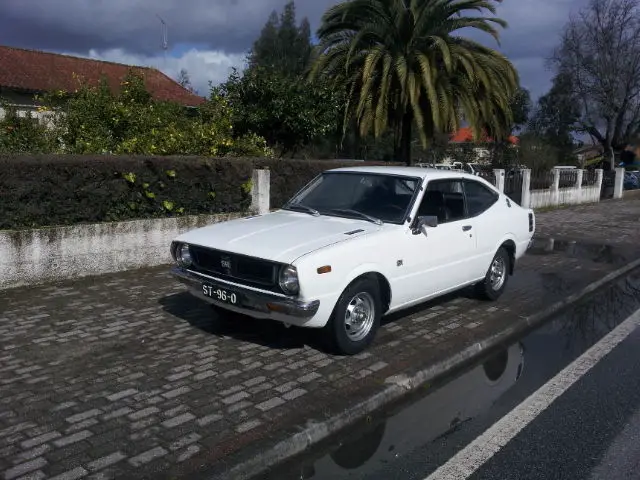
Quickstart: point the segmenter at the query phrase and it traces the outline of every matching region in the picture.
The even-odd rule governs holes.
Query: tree
[[[352,0],[343,2],[329,9],[324,15],[318,34],[320,42],[317,59],[311,73],[313,78],[324,77],[346,86],[349,93],[347,115],[356,117],[362,135],[372,131],[377,138],[390,126],[396,131],[399,139],[397,156],[407,164],[411,163],[412,128],[415,123],[423,148],[427,146],[436,133],[458,130],[463,117],[471,126],[475,135],[485,132],[495,138],[502,138],[508,135],[513,122],[510,104],[518,84],[517,72],[508,59],[498,52],[459,35],[459,29],[470,28],[486,32],[498,39],[496,26],[506,26],[506,21],[493,17],[478,16],[476,11],[496,14],[493,0],[444,1],[438,0]],[[469,11],[475,16],[466,16]]]
[[[511,100],[510,106],[512,113],[512,132],[520,130],[527,125],[532,106],[530,92],[525,88],[519,86]]]
[[[234,130],[239,134],[254,133],[264,137],[270,145],[278,148],[281,156],[288,154],[294,155],[301,148],[307,146],[334,130],[338,107],[337,99],[334,91],[320,85],[303,83],[297,78],[292,78],[270,69],[254,67],[240,75],[234,70],[227,82],[213,89],[214,95],[218,95],[229,103],[233,111]]]
[[[558,161],[560,154],[557,147],[549,143],[532,132],[527,132],[521,136],[519,150],[519,163],[537,172],[548,172],[553,166],[558,165]]]
[[[178,80],[177,80],[180,85],[187,90],[192,93],[197,94],[197,92],[192,85],[190,78],[190,76],[185,68],[182,68],[179,73]]]
[[[640,9],[638,0],[591,0],[576,18],[572,18],[565,27],[560,44],[553,56],[552,61],[557,74],[566,76],[571,100],[579,109],[576,132],[586,133],[601,144],[610,157],[612,168],[614,164],[614,151],[622,149],[628,141],[640,133]]]
[[[272,12],[259,37],[255,42],[248,58],[249,69],[258,68],[275,70],[284,75],[296,76],[302,74],[308,66],[312,51],[310,26],[308,21],[305,17],[298,27],[296,17],[295,3],[291,1],[285,5],[282,13],[279,18],[276,11]]]
[[[580,108],[574,100],[572,80],[570,76],[564,73],[560,73],[553,78],[549,92],[539,98],[534,112],[529,122],[528,131],[536,137],[555,149],[557,156],[556,163],[563,162],[571,156],[575,145],[572,133],[577,127],[580,117]]]

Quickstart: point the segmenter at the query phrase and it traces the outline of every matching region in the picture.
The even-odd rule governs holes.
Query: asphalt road
[[[510,441],[468,478],[472,480],[491,479],[521,479],[540,480],[544,479],[611,480],[640,479],[640,331],[636,330],[559,397]]]
[[[625,321],[626,331],[612,330],[640,307],[638,277],[619,286],[600,293],[589,302],[529,335],[483,364],[448,381],[428,395],[390,414],[383,420],[338,439],[324,449],[261,478],[404,480],[557,479],[613,480],[640,479],[640,331]]]

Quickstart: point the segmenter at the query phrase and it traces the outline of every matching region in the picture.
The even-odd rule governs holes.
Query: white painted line
[[[640,324],[640,308],[613,330],[583,354],[486,431],[429,476],[424,480],[463,480],[469,477],[493,456],[541,413],[636,329]]]

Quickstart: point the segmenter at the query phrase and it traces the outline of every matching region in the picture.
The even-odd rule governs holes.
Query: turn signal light
[[[317,268],[317,273],[319,274],[330,273],[332,270],[331,266],[327,265],[325,266],[324,266]]]

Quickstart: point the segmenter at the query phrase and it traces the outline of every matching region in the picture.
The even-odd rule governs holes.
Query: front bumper
[[[316,314],[320,305],[320,300],[304,301],[278,294],[230,282],[174,265],[170,272],[176,279],[187,286],[192,294],[222,308],[257,318],[266,318],[296,325],[302,325]],[[236,293],[239,301],[234,305],[212,298],[204,294],[203,285],[224,289]]]

